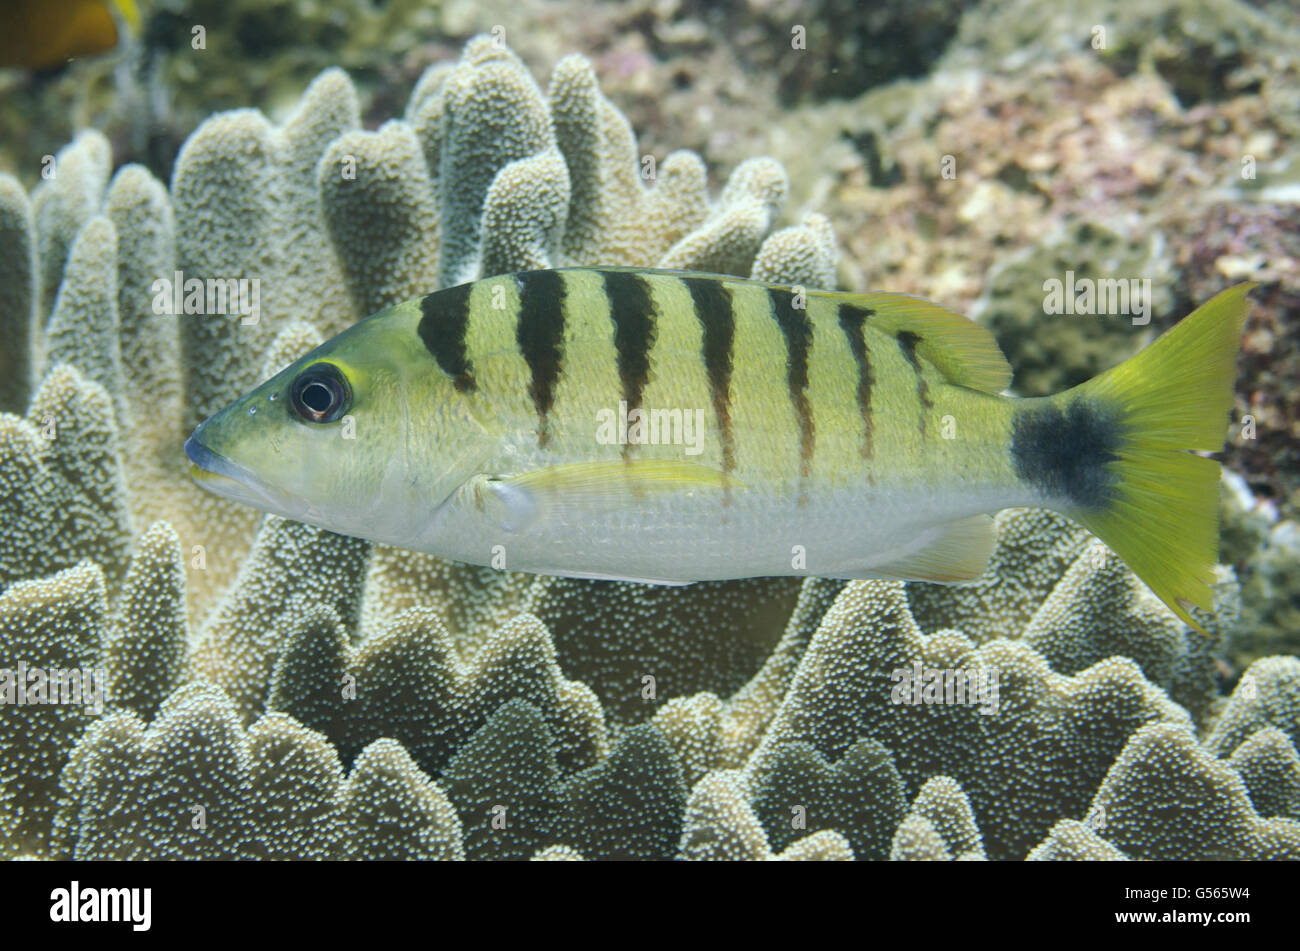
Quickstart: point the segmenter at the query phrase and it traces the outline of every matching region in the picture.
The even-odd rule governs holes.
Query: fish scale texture
[[[824,216],[774,231],[789,184],[779,163],[761,157],[741,164],[713,200],[699,156],[673,152],[647,181],[632,131],[581,56],[559,61],[544,91],[510,50],[482,37],[418,82],[403,117],[365,131],[347,74],[326,70],[280,127],[250,109],[214,115],[185,143],[170,188],[134,165],[113,172],[107,140],[85,131],[58,155],[59,174],[32,194],[0,175],[0,316],[7,339],[0,437],[0,669],[25,661],[104,668],[112,688],[100,719],[33,707],[0,719],[1,764],[0,807],[0,855],[90,858],[384,858],[898,860],[1300,857],[1297,666],[1293,657],[1258,660],[1224,704],[1214,688],[1214,644],[1231,633],[1237,587],[1224,569],[1208,640],[1181,624],[1090,534],[1050,512],[1003,512],[990,575],[964,588],[819,579],[731,582],[672,589],[512,575],[365,543],[259,514],[200,491],[187,480],[179,447],[190,425],[318,342],[378,308],[452,283],[510,270],[596,263],[701,269],[820,287],[835,285],[836,240]],[[158,314],[150,282],[179,270],[188,278],[260,277],[262,294],[256,323]],[[999,710],[893,704],[891,673],[912,666],[998,668]]]

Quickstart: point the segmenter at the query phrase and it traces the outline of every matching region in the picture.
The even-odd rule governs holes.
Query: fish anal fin
[[[909,553],[886,563],[872,566],[862,576],[897,580],[911,580],[950,584],[974,580],[985,573],[996,542],[996,533],[993,519],[987,515],[977,515],[945,524],[936,529],[937,534]]]

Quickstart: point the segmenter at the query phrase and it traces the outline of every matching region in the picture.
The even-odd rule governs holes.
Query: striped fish
[[[1188,451],[1216,451],[1223,445],[1249,284],[1223,291],[1129,361],[1063,394],[1034,400],[1002,396],[1012,372],[987,329],[929,302],[897,294],[808,291],[725,276],[625,268],[569,268],[491,277],[387,308],[338,335],[199,426],[185,447],[198,483],[232,499],[332,530],[471,563],[546,574],[665,583],[790,574],[960,582],[983,574],[994,542],[991,514],[1011,506],[1052,507],[1095,531],[1184,621],[1193,605],[1208,609],[1217,547],[1217,463]]]

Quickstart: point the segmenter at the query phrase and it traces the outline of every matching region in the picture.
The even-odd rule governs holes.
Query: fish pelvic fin
[[[1093,475],[1074,484],[1076,504],[1061,509],[1093,532],[1121,558],[1177,616],[1204,635],[1189,609],[1212,610],[1213,569],[1218,560],[1219,462],[1193,453],[1222,451],[1231,408],[1241,334],[1250,306],[1247,295],[1257,284],[1243,283],[1221,291],[1132,358],[1071,390],[1051,398],[1071,437],[1086,416],[1090,448],[1103,450]]]

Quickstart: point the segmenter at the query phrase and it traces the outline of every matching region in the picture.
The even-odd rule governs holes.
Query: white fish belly
[[[644,500],[634,505],[581,515],[544,514],[523,530],[509,531],[472,506],[460,505],[445,513],[434,535],[407,544],[451,559],[527,572],[672,583],[783,575],[870,577],[872,567],[886,565],[926,545],[948,522],[1028,502],[1021,493],[1005,489],[938,491],[900,489],[813,495],[803,505],[792,499],[748,491],[724,505],[716,492],[699,498],[675,496]]]

